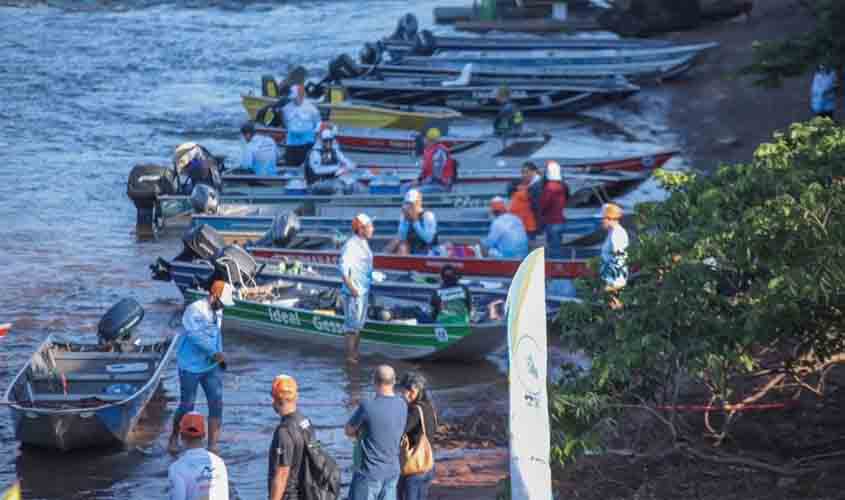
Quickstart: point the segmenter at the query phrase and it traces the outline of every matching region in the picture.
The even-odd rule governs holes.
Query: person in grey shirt
[[[381,365],[374,371],[375,398],[361,403],[346,425],[345,430],[347,436],[358,439],[354,468],[354,473],[349,492],[349,500],[396,500],[400,468],[399,456],[401,439],[404,433],[407,417],[407,402],[393,392],[396,378],[394,369],[387,365]]]

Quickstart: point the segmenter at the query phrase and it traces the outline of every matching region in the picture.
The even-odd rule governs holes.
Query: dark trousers
[[[300,166],[304,165],[308,157],[308,155],[313,146],[313,143],[309,144],[292,146],[286,146],[284,160],[285,164],[291,166]]]

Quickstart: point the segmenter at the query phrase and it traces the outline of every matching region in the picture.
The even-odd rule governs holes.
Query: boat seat
[[[115,402],[122,401],[135,395],[88,394],[71,394],[67,395],[61,394],[35,394],[35,402],[75,402],[87,399],[97,399],[106,402]]]
[[[133,360],[142,359],[157,360],[163,358],[163,353],[151,352],[132,352],[128,353],[106,352],[98,352],[93,351],[89,352],[56,352],[54,356],[56,360],[93,360],[116,361]]]
[[[65,378],[69,383],[74,382],[147,382],[151,377],[150,373],[145,372],[143,373],[117,374],[93,373],[77,373],[65,374]],[[41,375],[32,377],[31,375],[30,380],[35,382],[42,381],[52,381],[58,378],[54,375]]]

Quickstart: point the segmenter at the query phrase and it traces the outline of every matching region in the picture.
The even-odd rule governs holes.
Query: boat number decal
[[[452,205],[456,208],[483,208],[486,203],[481,199],[468,196],[463,196],[459,197],[455,197]]]
[[[269,308],[268,311],[269,317],[272,322],[288,325],[301,326],[300,318],[296,312],[273,308]]]
[[[436,328],[435,329],[435,335],[439,343],[440,342],[448,342],[449,339],[447,329],[442,327],[438,327]]]

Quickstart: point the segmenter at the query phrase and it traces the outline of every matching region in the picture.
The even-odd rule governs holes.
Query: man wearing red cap
[[[229,496],[228,477],[226,466],[221,458],[203,448],[206,431],[204,416],[195,412],[189,412],[184,415],[179,424],[179,431],[185,444],[186,450],[182,457],[169,467],[170,495],[170,500],[228,500]]]
[[[302,486],[299,482],[302,477],[300,472],[305,458],[305,445],[313,440],[314,436],[310,421],[297,410],[298,386],[295,379],[287,375],[279,375],[274,379],[271,390],[274,411],[282,418],[274,433],[269,453],[269,464],[268,487],[270,500],[299,500]]]
[[[179,434],[180,422],[184,414],[193,411],[198,387],[202,386],[208,405],[209,412],[208,449],[216,453],[222,422],[223,403],[222,398],[222,375],[225,365],[225,359],[222,352],[222,307],[233,305],[231,285],[221,280],[217,280],[212,283],[208,296],[194,302],[186,308],[182,318],[184,334],[177,352],[177,362],[179,369],[180,391],[180,404],[174,416],[173,429],[169,443],[170,453],[176,453],[179,449]]]

